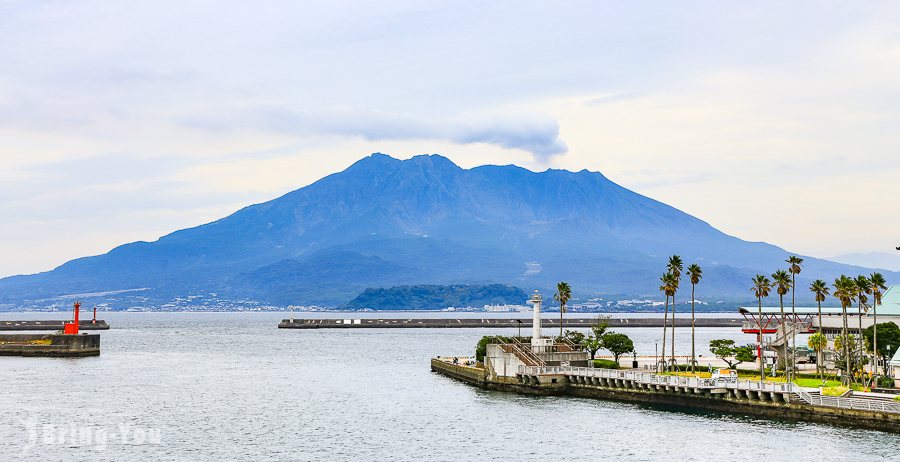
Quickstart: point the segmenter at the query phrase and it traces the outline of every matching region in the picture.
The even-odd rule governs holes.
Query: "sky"
[[[176,230],[203,224],[309,184],[376,151],[403,159],[422,154],[440,153],[466,169],[485,164],[514,164],[536,171],[555,169],[598,171],[620,185],[690,213],[726,233],[750,241],[765,241],[801,255],[828,257],[848,253],[895,252],[900,242],[900,180],[900,2],[674,2],[382,1],[378,2],[32,1],[0,0],[0,251],[0,277],[47,271],[73,258],[104,253],[119,245],[139,240],[151,241]]]

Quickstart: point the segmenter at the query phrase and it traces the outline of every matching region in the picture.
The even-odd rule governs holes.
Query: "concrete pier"
[[[60,330],[64,330],[64,324],[73,321],[51,320],[31,320],[29,321],[0,321],[0,331],[14,331],[37,330],[41,331]],[[98,320],[95,324],[90,320],[79,320],[79,330],[108,330],[109,326],[104,320]]]
[[[691,410],[707,410],[744,415],[755,415],[778,419],[792,419],[876,429],[900,433],[900,413],[893,402],[887,400],[883,403],[866,403],[873,400],[849,399],[850,406],[838,404],[834,397],[811,397],[817,405],[808,403],[789,386],[768,383],[755,385],[745,381],[728,382],[703,380],[687,377],[656,376],[641,370],[589,370],[579,373],[569,368],[548,368],[526,367],[515,377],[498,376],[486,367],[459,366],[440,359],[431,359],[431,371],[486,389],[536,395],[559,395],[632,402]]]
[[[58,334],[41,335],[37,334],[22,334],[14,335],[0,335],[0,356],[52,357],[73,357],[100,356],[100,334],[80,334],[76,335]],[[31,343],[37,341],[42,343]]]
[[[278,328],[301,329],[338,328],[500,328],[532,328],[533,321],[529,318],[510,318],[502,319],[480,318],[463,318],[381,319],[355,318],[349,316],[344,319],[285,319],[278,324]],[[608,321],[611,328],[646,327],[663,327],[663,318],[613,318]],[[695,320],[695,327],[741,327],[743,320],[736,318],[699,318]],[[592,318],[569,318],[563,320],[563,328],[583,328],[588,327],[597,322],[596,316]],[[541,326],[559,328],[559,319],[541,318]],[[691,327],[691,318],[676,318],[675,327]]]

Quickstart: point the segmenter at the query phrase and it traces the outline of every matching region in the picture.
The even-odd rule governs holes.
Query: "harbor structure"
[[[93,334],[79,333],[79,328],[81,324],[79,313],[81,305],[79,301],[74,302],[74,314],[72,322],[63,322],[63,333],[47,334],[10,334],[0,335],[0,356],[27,356],[70,357],[98,356],[100,352],[100,334]],[[59,321],[34,321],[23,327],[40,327],[43,331]],[[21,323],[13,322],[3,322],[8,323],[8,327],[12,326],[11,330],[27,330],[20,327]],[[85,323],[96,329],[98,325],[95,318]]]
[[[484,369],[489,377],[504,380],[514,379],[521,367],[530,366],[544,367],[549,366],[569,366],[588,367],[589,353],[580,345],[575,344],[563,338],[557,339],[542,336],[541,327],[542,321],[540,314],[542,298],[537,289],[532,295],[530,300],[534,306],[534,315],[532,323],[532,337],[530,342],[524,344],[518,336],[507,340],[500,337],[496,337],[496,342],[487,344],[484,360]]]
[[[830,343],[843,332],[843,324],[844,309],[840,307],[821,307],[821,325],[819,318],[819,306],[809,306],[795,307],[791,314],[791,308],[785,307],[783,319],[780,306],[774,307],[762,307],[762,315],[760,316],[758,307],[740,307],[739,312],[743,317],[741,328],[744,333],[755,335],[757,340],[757,355],[766,347],[775,350],[778,362],[783,362],[788,354],[789,341],[794,334],[810,334],[819,332],[819,327]],[[869,306],[860,314],[858,306],[846,308],[848,333],[858,338],[866,330],[874,324],[876,316],[878,323],[892,322],[900,326],[900,285],[891,285],[882,297],[882,302],[878,307]]]

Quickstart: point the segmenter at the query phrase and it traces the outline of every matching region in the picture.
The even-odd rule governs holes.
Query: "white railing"
[[[900,402],[893,402],[879,399],[853,398],[833,396],[812,395],[796,384],[779,382],[765,382],[724,378],[718,379],[661,375],[649,372],[565,366],[524,366],[520,365],[518,369],[519,374],[528,375],[563,375],[598,378],[630,380],[645,384],[704,389],[722,388],[726,389],[786,394],[795,394],[806,403],[811,405],[849,409],[896,413],[900,413]]]

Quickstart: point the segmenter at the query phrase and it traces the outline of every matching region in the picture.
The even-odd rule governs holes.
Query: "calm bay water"
[[[278,330],[276,324],[286,313],[103,313],[113,329],[102,333],[102,355],[96,359],[0,358],[0,460],[486,460],[541,459],[670,461],[675,460],[898,460],[900,438],[883,432],[711,413],[687,413],[646,406],[587,399],[525,396],[481,390],[429,372],[429,357],[470,354],[482,334],[514,334],[516,329],[424,329]],[[634,340],[639,354],[651,354],[662,329],[621,329]],[[698,353],[713,338],[731,338],[743,344],[753,339],[734,329],[698,329]],[[678,354],[690,352],[690,329],[675,329]],[[62,318],[57,314],[5,314],[9,319]]]

